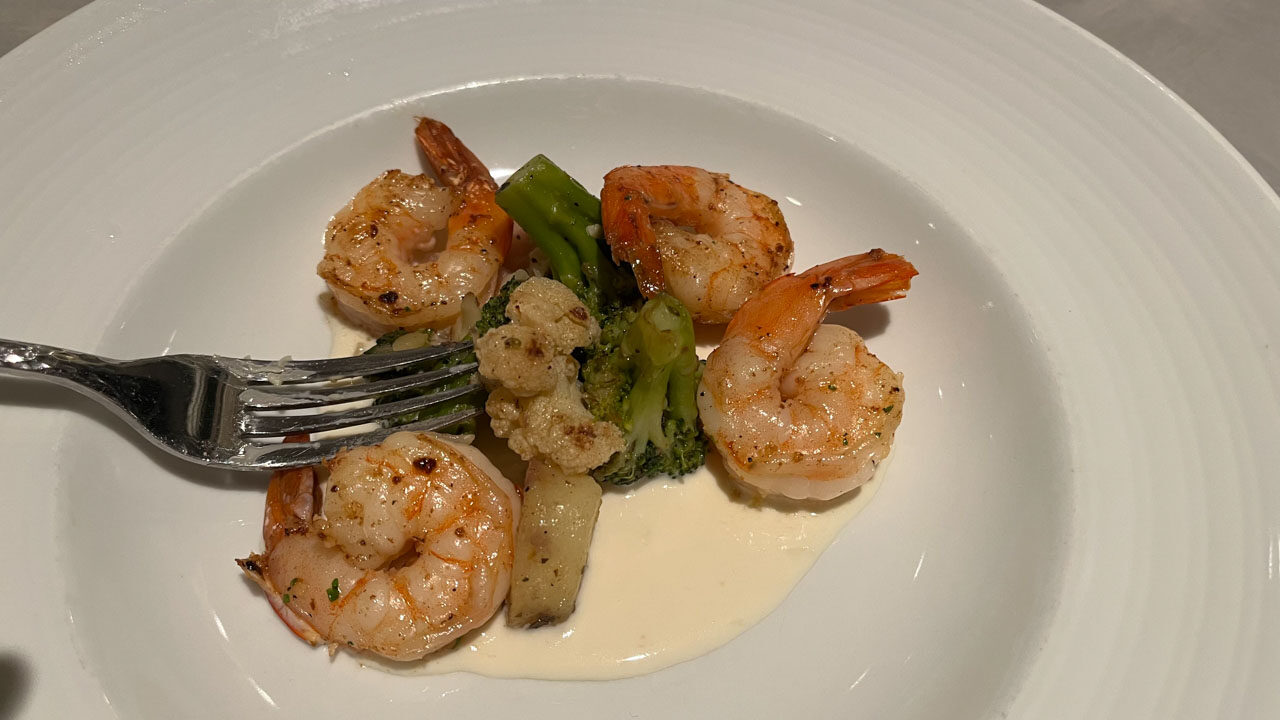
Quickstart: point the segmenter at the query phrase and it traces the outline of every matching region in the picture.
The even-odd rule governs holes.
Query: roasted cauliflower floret
[[[575,385],[561,385],[555,392],[521,398],[500,387],[491,392],[486,405],[495,435],[507,438],[509,447],[526,460],[540,458],[572,474],[581,474],[601,465],[624,447],[620,430],[611,423],[596,420],[583,405],[580,392]]]
[[[493,329],[476,341],[475,346],[481,376],[492,385],[500,385],[519,397],[527,397],[550,392],[565,378],[577,379],[578,363],[565,351],[557,351],[554,344],[540,328],[511,323]]]
[[[495,435],[508,439],[509,447],[527,461],[538,456],[570,473],[584,473],[605,463],[624,446],[621,430],[613,423],[597,420],[584,405],[578,377],[578,363],[570,354],[576,348],[590,345],[599,337],[600,327],[579,299],[562,283],[543,278],[531,278],[513,291],[506,313],[512,322],[488,331],[474,343],[480,372],[491,390],[486,406]]]
[[[558,281],[541,277],[532,277],[514,290],[505,312],[514,324],[538,329],[542,331],[546,340],[561,353],[567,354],[575,348],[589,346],[599,337],[600,329],[599,324],[586,307],[570,289]]]

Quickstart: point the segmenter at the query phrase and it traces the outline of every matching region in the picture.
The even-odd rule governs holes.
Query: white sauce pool
[[[886,463],[882,462],[874,480],[822,511],[751,503],[735,490],[715,457],[709,457],[709,466],[680,480],[648,481],[626,489],[606,489],[576,610],[563,624],[530,630],[505,627],[505,609],[484,627],[464,637],[458,646],[417,663],[391,664],[360,657],[363,664],[403,674],[436,674],[463,671],[496,677],[548,679],[615,679],[652,672],[702,655],[730,641],[776,608],[850,519],[874,496]],[[333,317],[333,355],[350,355],[371,344],[371,336]],[[505,472],[509,463],[493,458]]]

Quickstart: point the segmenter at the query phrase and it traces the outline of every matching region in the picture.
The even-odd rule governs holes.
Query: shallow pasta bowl
[[[253,716],[271,710],[396,717],[418,712],[459,716],[506,710],[534,718],[576,713],[670,718],[718,710],[742,717],[1269,717],[1279,714],[1280,628],[1275,581],[1280,497],[1266,475],[1280,460],[1270,438],[1280,421],[1274,328],[1280,327],[1280,201],[1228,145],[1158,82],[1076,28],[1029,2],[866,1],[848,4],[613,3],[179,2],[154,6],[105,1],[85,8],[0,60],[0,133],[7,151],[0,178],[0,315],[5,335],[126,357],[169,350],[264,356],[323,356],[329,345],[313,269],[325,220],[362,183],[384,169],[414,163],[408,118],[428,112],[450,122],[497,171],[544,151],[583,179],[621,163],[681,162],[723,169],[783,202],[802,266],[876,246],[905,253],[922,271],[908,300],[849,320],[907,380],[907,413],[885,485],[775,613],[716,652],[653,674],[604,684],[496,680],[465,674],[404,678],[311,654],[284,634],[229,561],[256,542],[263,479],[194,471],[130,441],[125,431],[77,400],[11,383],[0,385],[0,443],[10,478],[0,486],[8,593],[0,594],[3,701],[29,717]]]

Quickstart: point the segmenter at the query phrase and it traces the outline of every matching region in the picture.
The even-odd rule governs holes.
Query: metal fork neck
[[[0,376],[22,377],[34,374],[57,380],[62,384],[72,386],[101,384],[101,379],[97,370],[111,365],[113,361],[95,355],[38,344],[18,342],[0,338]]]

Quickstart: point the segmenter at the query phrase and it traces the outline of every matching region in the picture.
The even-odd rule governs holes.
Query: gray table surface
[[[1097,36],[1137,62],[1183,98],[1224,135],[1274,188],[1280,188],[1280,0],[1040,0],[1044,4]],[[86,4],[88,0],[0,0],[0,55],[7,52],[55,21]]]

